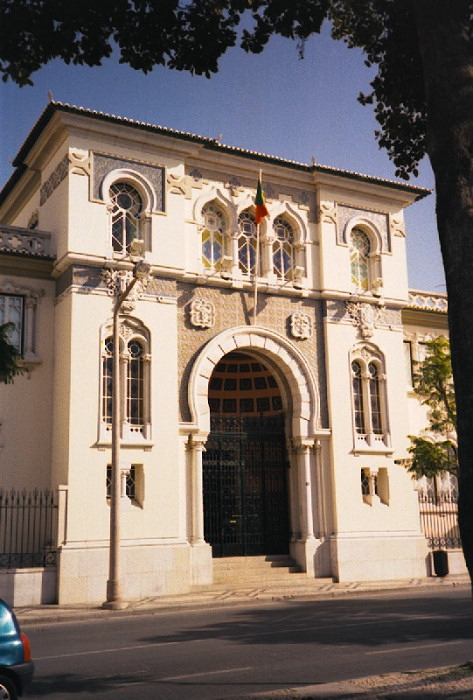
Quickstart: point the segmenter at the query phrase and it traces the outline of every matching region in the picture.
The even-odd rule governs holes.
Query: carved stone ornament
[[[133,274],[131,270],[116,270],[104,269],[102,272],[102,278],[109,295],[117,297],[124,292],[127,286],[133,278]],[[135,286],[127,298],[123,303],[121,309],[122,313],[131,313],[135,308],[137,301],[146,290],[149,282],[149,277],[138,280]]]
[[[380,309],[370,304],[366,304],[357,302],[346,302],[346,310],[352,321],[353,325],[360,329],[361,336],[365,339],[369,338],[372,336],[377,323],[382,313]]]
[[[308,314],[301,312],[294,312],[290,317],[291,336],[302,340],[312,337],[313,331],[312,317]]]
[[[86,154],[74,151],[69,151],[69,158],[70,170],[71,174],[75,174],[83,176],[90,176],[91,168],[91,161],[90,154]]]
[[[337,223],[337,208],[334,202],[325,201],[321,203],[319,212],[321,221],[325,223]]]
[[[213,327],[215,323],[215,307],[212,302],[201,299],[194,299],[190,304],[189,308],[190,312],[190,322],[194,327],[207,328]]]

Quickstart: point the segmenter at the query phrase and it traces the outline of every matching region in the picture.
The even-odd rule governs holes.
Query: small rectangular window
[[[9,335],[9,342],[16,348],[19,353],[23,352],[23,337],[24,315],[24,297],[20,295],[12,295],[0,294],[0,325],[10,323],[14,324]]]
[[[412,346],[410,341],[404,341],[405,371],[406,369],[406,380],[409,387],[413,387],[413,367],[412,350]]]
[[[135,500],[136,494],[136,469],[135,465],[131,465],[129,472],[126,477],[126,496],[131,500]],[[111,488],[112,470],[112,466],[107,464],[106,485],[106,494],[107,498],[111,498]]]

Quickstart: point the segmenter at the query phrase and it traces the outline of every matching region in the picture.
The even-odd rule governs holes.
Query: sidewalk
[[[100,604],[51,605],[15,607],[15,612],[22,625],[38,623],[53,623],[92,618],[96,619],[120,616],[179,611],[191,608],[213,608],[231,605],[239,605],[269,602],[309,599],[317,600],[380,593],[388,591],[407,592],[418,589],[435,591],[453,587],[470,588],[470,578],[465,575],[457,576],[451,575],[444,578],[433,577],[420,579],[367,582],[334,583],[326,579],[320,580],[312,579],[292,585],[275,582],[261,587],[243,587],[236,584],[220,584],[197,589],[189,593],[169,596],[156,596],[130,601],[127,608],[123,610],[103,610]]]

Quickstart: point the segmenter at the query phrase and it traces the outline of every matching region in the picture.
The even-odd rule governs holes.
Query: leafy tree
[[[436,339],[427,343],[427,354],[424,362],[420,364],[413,377],[414,389],[422,404],[429,407],[429,425],[427,430],[438,438],[434,441],[420,436],[409,436],[411,444],[408,450],[410,457],[406,464],[407,470],[417,477],[423,476],[432,477],[445,470],[458,476],[458,465],[456,439],[456,405],[452,371],[449,341],[445,337],[441,336]]]
[[[12,383],[15,376],[23,374],[25,370],[18,363],[18,361],[21,357],[17,350],[9,341],[9,336],[14,327],[13,323],[10,322],[0,325],[0,383]]]
[[[256,0],[112,0],[69,2],[61,0],[0,0],[0,72],[22,85],[30,83],[32,73],[56,56],[73,63],[97,65],[118,46],[122,62],[146,72],[158,64],[207,76],[218,70],[218,58],[238,41],[245,51],[260,52],[274,33],[296,40],[303,55],[304,40],[320,31],[324,19],[332,22],[332,36],[364,51],[367,64],[378,68],[368,95],[360,95],[361,102],[373,105],[380,128],[376,133],[380,146],[386,148],[400,177],[416,174],[419,160],[427,153],[434,172],[437,196],[437,222],[448,292],[451,353],[458,412],[457,428],[459,449],[459,521],[466,562],[473,581],[473,379],[473,277],[469,266],[473,256],[473,2],[466,0]],[[243,14],[252,18],[253,24],[238,35],[237,31]]]

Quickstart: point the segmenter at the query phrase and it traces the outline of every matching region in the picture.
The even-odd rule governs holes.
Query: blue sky
[[[332,41],[325,32],[307,42],[304,61],[299,59],[295,42],[275,37],[260,55],[248,55],[238,48],[231,49],[221,60],[219,73],[209,79],[158,67],[146,76],[118,63],[118,58],[114,56],[96,68],[63,65],[60,61],[52,62],[33,75],[34,86],[20,88],[10,82],[0,84],[0,188],[13,171],[10,164],[34,123],[48,102],[48,91],[52,92],[54,100],[210,137],[222,136],[223,143],[310,164],[313,155],[318,163],[394,180],[394,167],[383,150],[379,149],[373,133],[377,126],[370,107],[362,107],[356,100],[358,93],[369,89],[370,71],[364,65],[360,51],[347,49],[343,43]],[[434,194],[406,209],[409,280],[410,288],[444,292],[445,286],[435,221]],[[418,178],[411,178],[411,184],[433,189],[433,177],[428,161],[423,161]]]

